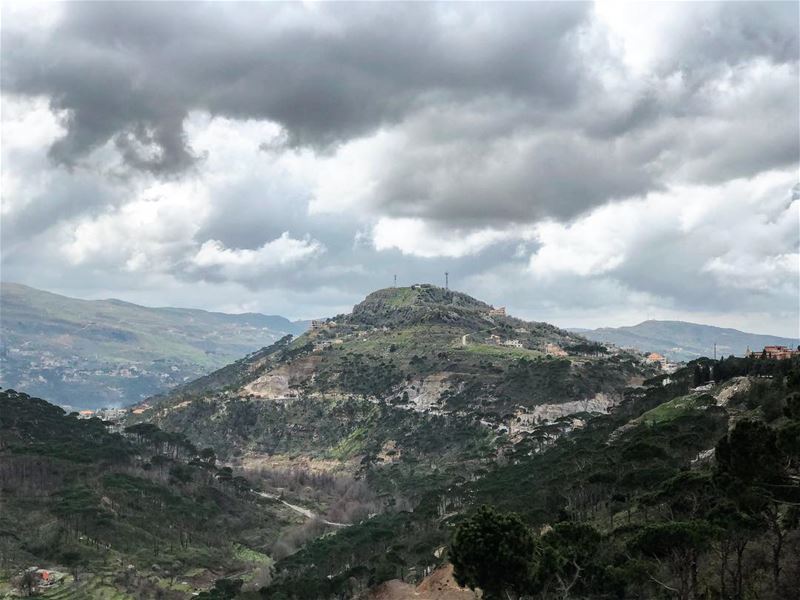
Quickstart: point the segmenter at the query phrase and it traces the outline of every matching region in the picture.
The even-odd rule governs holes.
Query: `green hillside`
[[[257,314],[231,315],[186,309],[144,307],[116,300],[87,301],[70,298],[11,283],[3,283],[0,290],[0,385],[55,399],[63,405],[78,408],[93,408],[131,404],[214,370],[289,333],[302,333],[306,324],[290,322],[284,318]]]
[[[207,589],[218,579],[237,574],[246,583],[270,567],[271,559],[264,552],[283,530],[305,520],[275,501],[261,498],[249,491],[255,484],[233,471],[217,465],[213,448],[199,449],[180,434],[163,432],[153,425],[136,426],[120,433],[97,418],[82,420],[45,401],[6,389],[0,395],[0,598],[21,586],[23,569],[34,565],[66,575],[63,584],[37,595],[48,598],[189,598],[194,591]]]
[[[658,376],[646,387],[627,391],[625,401],[614,413],[595,417],[542,451],[535,436],[519,440],[478,477],[456,477],[429,488],[410,511],[384,514],[340,533],[314,541],[299,552],[277,563],[277,579],[263,592],[266,598],[283,599],[351,597],[352,590],[398,577],[411,582],[449,561],[455,562],[457,580],[484,589],[484,597],[549,599],[672,598],[792,598],[800,583],[800,533],[797,507],[800,497],[800,363],[738,359],[715,363],[720,380],[693,393],[694,365],[675,374],[666,386]],[[381,470],[398,468],[393,465],[368,472],[367,478],[385,478]]]

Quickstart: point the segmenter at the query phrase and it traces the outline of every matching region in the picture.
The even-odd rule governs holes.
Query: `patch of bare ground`
[[[360,456],[347,461],[341,461],[333,459],[321,459],[303,456],[281,455],[272,455],[253,453],[248,453],[238,459],[237,466],[247,470],[271,469],[302,470],[317,474],[326,473],[332,474],[339,473],[354,473],[360,465]]]
[[[426,577],[416,586],[397,580],[391,580],[383,583],[370,590],[361,596],[361,600],[474,600],[479,599],[481,595],[458,585],[453,576],[453,568],[450,563],[436,570]]]

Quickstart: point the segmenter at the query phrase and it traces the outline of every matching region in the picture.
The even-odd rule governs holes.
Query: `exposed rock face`
[[[608,394],[600,392],[591,398],[555,404],[546,404],[537,406],[530,411],[517,413],[521,425],[534,425],[540,423],[550,422],[569,415],[583,412],[598,413],[606,413],[620,402],[621,398],[616,395]]]
[[[726,406],[735,395],[741,392],[746,392],[751,386],[751,381],[746,377],[735,377],[723,385],[722,388],[715,396],[718,406]]]
[[[286,398],[290,396],[289,378],[286,374],[278,373],[269,373],[258,378],[243,388],[244,394],[266,399],[273,399]]]
[[[295,386],[309,381],[313,376],[315,368],[319,361],[319,357],[313,356],[299,359],[289,364],[282,365],[258,377],[241,388],[242,395],[255,397],[267,400],[276,400],[297,397],[300,392]]]
[[[411,385],[402,390],[408,393],[410,403],[416,411],[426,411],[440,407],[439,402],[441,394],[446,390],[459,391],[459,386],[453,387],[451,378],[453,373],[443,372],[429,375],[423,379],[413,381]]]

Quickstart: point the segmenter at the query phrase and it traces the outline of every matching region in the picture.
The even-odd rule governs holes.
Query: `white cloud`
[[[184,182],[158,183],[144,186],[133,200],[98,216],[82,218],[72,223],[64,223],[58,235],[63,241],[62,252],[71,264],[110,268],[120,267],[132,272],[151,270],[167,272],[174,268],[193,247],[192,237],[203,221],[209,209],[210,200],[203,186],[191,181]]]
[[[290,237],[289,232],[283,232],[281,236],[256,249],[227,248],[217,240],[209,240],[203,243],[191,260],[192,265],[202,270],[218,268],[222,270],[228,279],[241,280],[264,275],[275,269],[295,265],[320,254],[324,250],[321,244],[315,240],[307,239],[297,239]]]
[[[398,249],[404,254],[427,258],[442,257],[457,258],[474,255],[493,245],[503,242],[530,239],[533,231],[528,227],[507,227],[502,229],[482,228],[473,230],[449,227],[414,218],[395,218],[381,217],[373,227],[372,236],[374,247],[378,250]]]
[[[616,278],[628,286],[675,299],[688,295],[692,289],[724,295],[727,288],[768,294],[776,303],[776,311],[790,312],[794,307],[780,303],[799,294],[800,267],[796,250],[800,241],[800,200],[792,200],[791,191],[797,176],[795,172],[767,172],[753,179],[735,180],[721,186],[678,186],[664,193],[651,194],[643,198],[604,206],[570,224],[550,222],[536,226],[536,238],[542,245],[531,255],[529,267],[534,276],[545,278],[577,275],[584,277],[606,276]]]

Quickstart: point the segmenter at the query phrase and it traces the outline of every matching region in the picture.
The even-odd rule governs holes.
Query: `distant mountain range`
[[[116,300],[81,300],[50,293],[15,283],[1,283],[0,288],[0,387],[17,389],[45,398],[60,405],[76,408],[91,408],[131,404],[207,373],[274,342],[287,334],[301,334],[308,328],[308,322],[293,322],[283,317],[258,314],[227,314],[180,308],[151,308]]]
[[[789,338],[743,332],[735,329],[725,328],[679,321],[670,321],[648,320],[637,325],[613,328],[609,327],[590,330],[574,328],[569,330],[598,342],[609,343],[625,348],[634,348],[644,352],[658,352],[673,360],[686,361],[702,356],[713,357],[715,342],[717,346],[717,356],[730,355],[743,356],[748,349],[758,350],[767,345],[780,345],[796,347],[800,342],[797,338]]]

